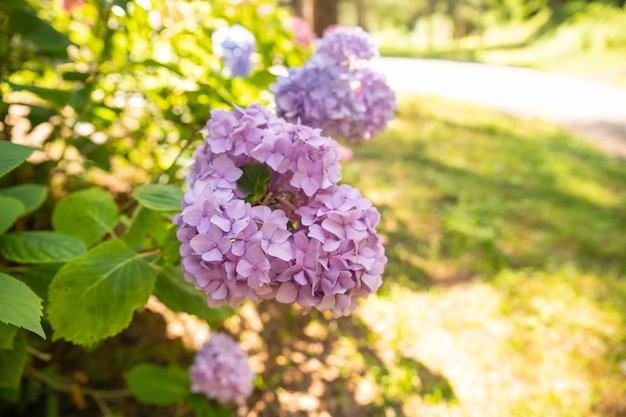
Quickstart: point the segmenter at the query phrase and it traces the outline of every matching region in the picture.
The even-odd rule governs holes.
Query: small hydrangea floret
[[[212,40],[214,53],[221,58],[225,69],[228,74],[234,77],[248,77],[252,70],[251,54],[256,50],[255,37],[249,30],[238,24],[228,27],[221,28],[212,33]]]
[[[190,370],[191,392],[202,394],[221,403],[230,403],[243,404],[253,391],[255,374],[248,364],[248,356],[232,338],[226,334],[217,332],[212,334],[211,338],[198,351]]]
[[[290,121],[299,121],[306,125],[322,129],[324,134],[343,138],[354,141],[371,139],[375,134],[385,129],[389,121],[393,119],[396,106],[395,95],[386,82],[383,75],[371,69],[368,64],[368,60],[378,55],[378,50],[371,41],[368,34],[359,27],[336,27],[329,30],[316,43],[316,51],[302,67],[289,68],[287,77],[279,77],[272,87],[278,115]]]
[[[376,229],[379,219],[378,211],[356,189],[345,184],[337,185],[341,178],[338,144],[333,140],[320,134],[320,130],[289,122],[274,116],[261,105],[253,105],[245,109],[237,108],[233,111],[213,110],[204,130],[205,141],[194,153],[194,160],[188,176],[189,189],[184,196],[182,212],[174,220],[179,226],[177,233],[185,278],[206,293],[208,304],[213,307],[224,305],[237,306],[246,298],[255,301],[274,299],[283,303],[296,303],[308,310],[312,308],[331,311],[336,316],[349,314],[356,306],[356,300],[377,290],[382,282],[382,272],[387,259],[384,254],[383,241]]]

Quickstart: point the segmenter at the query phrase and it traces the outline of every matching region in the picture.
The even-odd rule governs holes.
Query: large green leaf
[[[16,337],[14,337],[13,342],[12,349],[0,349],[0,388],[17,389],[19,385],[23,371],[27,361],[27,356],[25,338],[23,332],[17,332]]]
[[[10,229],[17,219],[25,212],[25,208],[22,202],[17,199],[10,197],[0,196],[0,213],[3,213],[0,217],[0,235]]]
[[[53,227],[56,231],[78,237],[88,246],[100,241],[105,235],[112,232],[118,221],[118,211],[114,201],[106,191],[98,188],[91,188],[86,190],[76,191],[57,203],[53,212],[52,219],[52,223]]]
[[[144,207],[138,207],[127,230],[122,238],[128,245],[134,248],[147,249],[155,246],[154,242],[158,242],[162,241],[167,233],[167,229],[163,224],[163,214],[153,210],[148,209]]]
[[[62,58],[67,58],[67,47],[73,43],[70,40],[55,29],[47,22],[39,18],[36,14],[34,10],[26,7],[21,7],[13,10],[10,15],[9,22],[9,26],[12,31],[21,35],[35,44],[41,50]]]
[[[160,258],[159,260],[160,264],[170,265],[171,266],[180,265],[181,260],[180,251],[180,247],[181,243],[178,239],[176,234],[177,232],[177,226],[173,226],[166,230],[166,235],[161,246]]]
[[[13,345],[13,341],[17,333],[18,328],[13,325],[0,322],[0,349],[12,349]]]
[[[233,313],[231,309],[226,307],[214,308],[208,307],[205,294],[201,291],[197,290],[192,284],[185,281],[182,271],[180,267],[164,267],[158,275],[153,294],[170,309],[177,312],[184,312],[192,314],[204,319],[211,324],[217,324],[219,321],[232,315]]]
[[[124,376],[130,390],[137,400],[142,403],[158,405],[168,405],[182,400],[190,395],[190,382],[187,370],[175,367],[162,367],[149,364],[140,364],[125,373]]]
[[[0,141],[0,177],[4,175],[25,161],[35,149],[28,147],[11,143],[12,142]]]
[[[179,187],[169,184],[147,184],[137,187],[132,196],[144,207],[157,211],[181,211],[181,204],[184,193]]]
[[[10,233],[0,236],[0,254],[5,258],[14,262],[21,263],[39,264],[46,263],[59,263],[66,262],[84,254],[86,251],[86,246],[79,238],[65,234],[48,231],[27,231]]]
[[[21,201],[24,206],[25,210],[23,214],[27,214],[31,213],[40,207],[44,203],[48,193],[48,188],[45,186],[37,184],[24,184],[0,190],[0,195],[17,199]]]
[[[99,244],[83,256],[67,263],[59,270],[50,285],[48,293],[48,316],[54,331],[54,340],[62,338],[78,344],[88,345],[118,333],[127,327],[131,320],[134,310],[144,305],[152,291],[156,274],[146,261],[120,240],[113,240]]]
[[[24,283],[9,275],[0,272],[0,321],[30,330],[45,339],[45,334],[41,326],[40,320],[42,313],[41,299]]]

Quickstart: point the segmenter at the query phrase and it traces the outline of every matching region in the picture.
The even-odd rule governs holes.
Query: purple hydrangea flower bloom
[[[378,48],[371,40],[368,34],[360,27],[351,27],[335,26],[326,30],[322,38],[316,41],[316,54],[325,56],[331,59],[338,64],[344,63],[357,60],[368,60],[379,55]]]
[[[375,72],[368,67],[367,61],[378,54],[376,46],[371,42],[367,33],[358,27],[336,27],[326,32],[323,38],[317,41],[317,50],[302,67],[289,68],[287,77],[279,77],[272,87],[278,115],[292,122],[298,121],[306,125],[322,129],[325,135],[342,137],[351,141],[367,140],[386,128],[388,122],[393,119],[396,106],[395,95],[386,82],[382,74]]]
[[[238,404],[243,404],[245,400],[253,392],[255,375],[248,363],[248,356],[232,338],[223,333],[212,333],[210,340],[200,348],[195,357],[194,362],[190,369],[191,392],[205,394],[210,399],[214,399],[221,403],[234,402]]]
[[[375,208],[355,189],[347,185],[337,185],[341,178],[338,144],[333,140],[320,134],[320,130],[289,122],[273,116],[261,106],[253,105],[245,109],[237,108],[231,112],[213,110],[205,131],[205,143],[194,151],[194,162],[187,177],[190,188],[184,195],[181,213],[175,217],[185,279],[206,293],[207,303],[212,307],[224,305],[237,306],[246,298],[256,302],[271,299],[286,303],[297,303],[306,309],[330,310],[334,316],[346,315],[356,307],[356,299],[366,297],[379,288],[386,260],[382,240],[376,231],[379,215]],[[250,164],[265,164],[269,173],[260,195],[257,189],[251,197],[238,184]]]
[[[233,77],[248,77],[251,72],[251,61],[250,56],[256,49],[254,36],[250,31],[243,27],[237,24],[230,27],[222,28],[215,31],[212,35],[213,48],[216,55],[221,57],[225,67]]]

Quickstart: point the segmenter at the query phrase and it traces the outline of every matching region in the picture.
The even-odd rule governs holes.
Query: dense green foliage
[[[0,3],[0,138],[0,341],[0,412],[33,414],[55,394],[28,391],[37,378],[51,386],[67,387],[64,376],[57,374],[55,363],[35,363],[36,347],[46,349],[60,339],[91,349],[130,326],[135,311],[145,305],[152,293],[173,311],[187,311],[214,324],[233,313],[224,309],[208,309],[203,295],[183,280],[171,218],[181,207],[183,175],[197,134],[214,108],[270,101],[268,88],[275,78],[269,69],[276,65],[300,65],[309,52],[291,42],[292,34],[282,26],[288,14],[267,1],[240,3],[170,0],[119,1],[17,1]],[[201,413],[224,409],[190,395],[186,369],[154,370],[147,365],[130,370],[126,380],[139,402],[162,405],[189,401],[189,407]],[[247,26],[256,37],[253,71],[249,79],[232,79],[223,71],[220,59],[212,52],[211,37],[213,30],[236,23]],[[168,387],[154,387],[153,377],[163,371],[176,395],[166,393]]]

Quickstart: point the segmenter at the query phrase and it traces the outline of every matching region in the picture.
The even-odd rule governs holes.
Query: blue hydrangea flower
[[[239,25],[232,25],[234,26],[218,29],[212,35],[213,49],[215,54],[220,57],[226,70],[234,77],[248,77],[252,69],[251,54],[256,50],[255,37],[249,30]]]

